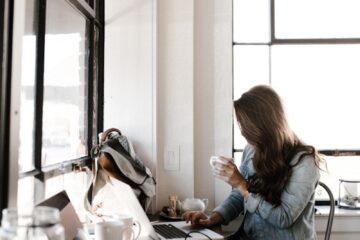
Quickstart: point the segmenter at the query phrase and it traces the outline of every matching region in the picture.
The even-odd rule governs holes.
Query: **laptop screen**
[[[65,231],[65,239],[68,240],[76,239],[78,232],[82,229],[82,225],[78,216],[66,192],[62,191],[47,199],[37,204],[37,206],[44,206],[56,208],[60,211],[60,219]]]

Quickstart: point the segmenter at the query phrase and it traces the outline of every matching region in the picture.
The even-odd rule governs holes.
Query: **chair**
[[[329,196],[330,204],[330,210],[327,225],[325,233],[325,240],[329,240],[330,238],[331,233],[332,229],[333,220],[334,216],[335,205],[335,201],[332,193],[330,189],[327,185],[320,181],[319,180],[319,185],[325,189]]]

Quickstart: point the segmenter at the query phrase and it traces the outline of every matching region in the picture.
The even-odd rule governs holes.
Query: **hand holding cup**
[[[242,191],[246,191],[246,182],[243,177],[240,173],[232,158],[227,158],[219,156],[212,156],[210,159],[210,164],[212,168],[213,175],[217,178],[222,180],[230,184],[232,187],[237,188]]]
[[[209,160],[210,166],[211,166],[213,171],[216,169],[221,169],[225,168],[228,164],[229,161],[233,162],[233,159],[229,158],[222,157],[218,156],[211,156],[210,161]]]

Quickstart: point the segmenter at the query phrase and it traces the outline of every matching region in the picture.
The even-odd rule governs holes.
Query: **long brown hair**
[[[314,147],[303,143],[300,140],[289,127],[280,97],[270,86],[260,85],[252,88],[241,96],[238,100],[234,101],[235,114],[242,134],[245,138],[255,149],[255,153],[253,159],[253,163],[255,174],[248,179],[248,191],[255,193],[259,193],[267,201],[276,206],[281,204],[281,195],[291,175],[291,170],[294,165],[290,165],[290,162],[296,153],[304,152],[299,158],[298,164],[304,155],[310,155],[314,157],[315,163],[319,168],[320,158]]]

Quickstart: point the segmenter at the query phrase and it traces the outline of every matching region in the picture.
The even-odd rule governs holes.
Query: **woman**
[[[314,227],[314,192],[319,180],[319,169],[320,159],[314,147],[304,144],[289,128],[280,98],[270,86],[254,86],[234,102],[235,113],[241,133],[248,143],[243,152],[241,166],[238,170],[232,159],[221,157],[224,163],[218,165],[212,170],[215,176],[225,181],[233,187],[232,192],[225,201],[213,210],[212,214],[208,216],[202,212],[188,212],[184,213],[184,219],[196,225],[210,226],[218,224],[225,224],[237,217],[240,213],[245,212],[245,219],[237,234],[237,239],[284,239],[288,240],[295,239],[316,239],[316,233]]]

